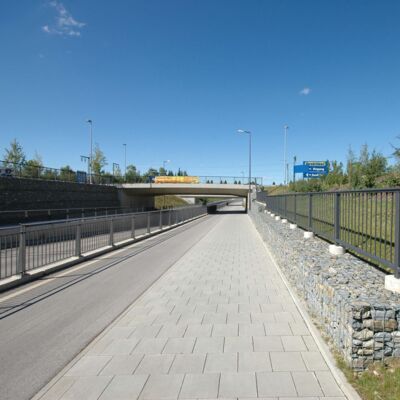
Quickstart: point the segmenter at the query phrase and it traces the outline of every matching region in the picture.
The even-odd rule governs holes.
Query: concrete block
[[[329,253],[331,253],[333,255],[339,256],[344,254],[345,252],[344,248],[341,246],[339,246],[332,244],[330,245],[329,246]]]
[[[314,233],[309,231],[304,232],[304,235],[303,235],[305,239],[309,239],[314,237]]]
[[[287,219],[283,219],[280,221],[284,224],[285,224],[289,221]]]
[[[297,228],[297,224],[295,224],[291,223],[289,226],[289,227],[291,230],[295,230]]]
[[[397,278],[393,275],[389,275],[385,276],[385,289],[396,293],[400,293],[400,279]]]
[[[280,216],[275,216],[275,220],[279,221],[281,218]]]

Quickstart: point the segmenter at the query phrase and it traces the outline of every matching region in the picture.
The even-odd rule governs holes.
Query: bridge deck
[[[335,379],[284,283],[267,254],[262,242],[246,214],[228,214],[214,217],[220,219],[210,232],[185,254],[118,319],[101,335],[56,379],[36,398],[45,399],[156,399],[242,398],[297,399],[304,398],[337,400],[346,398]]]

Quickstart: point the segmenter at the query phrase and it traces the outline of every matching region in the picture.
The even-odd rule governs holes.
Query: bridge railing
[[[96,252],[109,250],[116,246],[130,243],[136,238],[169,228],[196,217],[206,214],[206,206],[192,206],[183,208],[159,210],[148,212],[125,214],[108,217],[97,217],[53,222],[24,224],[17,227],[0,229],[0,280],[16,276],[21,278],[33,271],[60,263],[72,262]]]
[[[399,278],[400,274],[400,189],[377,189],[375,190],[361,190],[326,192],[300,193],[271,196],[258,194],[257,199],[265,203],[268,210],[304,228],[329,241],[342,246],[368,261],[382,266],[393,271]]]

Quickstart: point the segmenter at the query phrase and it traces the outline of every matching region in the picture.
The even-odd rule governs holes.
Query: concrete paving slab
[[[227,399],[310,400],[342,400],[346,398],[335,380],[277,271],[247,216],[243,215],[222,215],[216,227],[181,258],[110,327],[49,390],[55,399],[90,398],[96,395],[106,398],[130,398],[142,400]]]

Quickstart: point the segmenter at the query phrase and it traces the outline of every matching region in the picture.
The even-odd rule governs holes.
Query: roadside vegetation
[[[400,360],[396,359],[390,359],[384,362],[376,362],[372,364],[363,372],[355,372],[348,366],[341,356],[335,355],[337,365],[345,375],[348,381],[357,391],[363,400],[400,400]]]
[[[381,153],[375,150],[370,151],[366,143],[361,148],[359,155],[357,157],[351,148],[348,150],[346,166],[342,162],[334,161],[330,161],[330,166],[329,173],[321,178],[303,179],[292,181],[286,186],[274,184],[263,188],[271,195],[276,195],[291,192],[312,192],[376,188],[389,188],[400,187],[400,148],[393,147],[394,150],[390,157],[386,157]],[[388,158],[393,158],[396,162],[392,165],[388,164]]]
[[[170,208],[174,208],[179,207],[188,206],[188,203],[183,199],[177,196],[171,195],[167,195],[163,196],[155,196],[155,208],[157,209]]]
[[[15,138],[5,150],[0,161],[0,167],[13,169],[18,176],[29,178],[35,178],[76,182],[77,180],[77,171],[75,171],[68,165],[62,166],[58,168],[51,168],[44,166],[42,157],[37,151],[32,158],[27,158],[24,150],[21,144]],[[108,179],[114,182],[124,182],[124,171],[122,171],[120,165],[115,163],[111,163],[112,171],[107,171],[106,168],[109,164],[104,152],[96,142],[93,149],[93,158],[91,164],[91,168],[92,174],[98,176],[103,181]],[[179,168],[178,171],[167,170],[163,166],[158,169],[151,167],[146,171],[142,172],[137,169],[135,165],[129,164],[126,168],[126,182],[147,182],[149,177],[160,176],[188,176],[187,172]],[[82,157],[82,172],[86,173],[89,167],[88,162],[90,162],[89,157]]]

